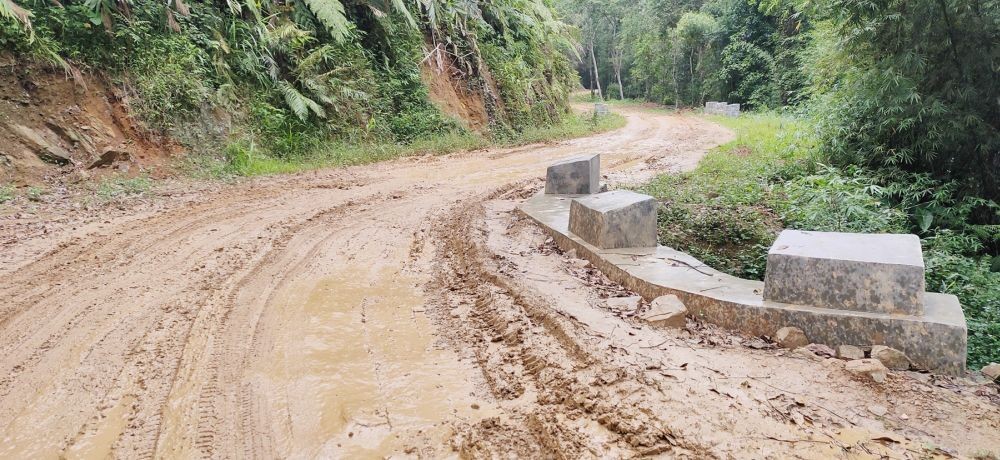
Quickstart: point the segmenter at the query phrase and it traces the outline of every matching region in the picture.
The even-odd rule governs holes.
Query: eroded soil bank
[[[5,218],[0,292],[0,458],[196,457],[349,457],[416,456],[629,457],[639,455],[706,457],[913,457],[1000,451],[1000,409],[995,387],[916,374],[893,374],[887,384],[876,387],[850,378],[836,361],[812,360],[776,351],[759,339],[736,336],[692,322],[685,331],[654,330],[640,324],[612,298],[629,295],[578,260],[557,252],[538,230],[511,212],[518,199],[538,189],[547,163],[580,152],[600,153],[609,183],[639,182],[657,173],[692,168],[707,149],[733,138],[729,131],[693,117],[630,110],[626,127],[616,132],[554,144],[393,161],[381,164],[254,180],[233,186],[200,188],[158,198],[156,203],[102,218],[66,212],[37,232],[38,221]]]

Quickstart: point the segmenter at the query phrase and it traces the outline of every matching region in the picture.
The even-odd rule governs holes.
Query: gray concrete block
[[[598,115],[605,115],[609,113],[610,113],[609,109],[607,104],[603,103],[595,103],[595,113]]]
[[[561,160],[548,167],[546,176],[545,194],[592,194],[600,191],[600,154],[593,155],[579,155]]]
[[[763,296],[765,301],[843,310],[920,315],[924,310],[924,268],[919,238],[913,235],[834,233],[784,230],[769,250]]]
[[[657,246],[657,228],[656,224],[657,202],[652,197],[625,190],[619,190],[573,199],[571,203],[569,215],[569,231],[591,244],[602,249]]]
[[[740,114],[740,104],[737,103],[733,104],[727,104],[723,109],[725,115],[732,117],[738,117]]]

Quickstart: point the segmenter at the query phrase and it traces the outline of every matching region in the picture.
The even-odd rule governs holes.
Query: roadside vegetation
[[[188,169],[194,174],[221,178],[288,173],[333,166],[343,166],[365,164],[413,155],[438,155],[460,151],[499,147],[510,147],[539,142],[560,140],[608,131],[624,126],[625,118],[618,114],[597,115],[590,112],[582,114],[566,114],[560,123],[548,126],[529,127],[504,137],[498,137],[463,131],[447,133],[431,137],[422,137],[405,144],[383,142],[354,144],[342,142],[331,142],[319,144],[292,155],[276,157],[251,142],[246,141],[229,144],[222,155],[202,155],[188,159]]]
[[[969,327],[969,365],[977,366],[1000,359],[1000,273],[991,270],[992,259],[981,252],[990,239],[990,227],[972,224],[969,214],[983,204],[979,199],[956,196],[956,184],[936,182],[925,174],[888,176],[858,167],[839,168],[825,164],[817,151],[818,142],[801,117],[768,112],[745,115],[739,118],[709,117],[735,130],[737,139],[710,152],[694,171],[680,175],[662,175],[641,190],[658,198],[663,206],[659,215],[661,243],[690,253],[712,267],[742,278],[763,279],[768,249],[782,228],[824,231],[919,234],[923,244],[928,290],[958,295],[965,310]],[[949,216],[934,225],[913,217],[915,206],[931,207]]]
[[[472,1],[459,3],[430,0],[404,2],[319,0],[194,2],[179,0],[70,1],[0,0],[0,51],[59,67],[83,87],[89,77],[108,82],[115,90],[115,96],[147,131],[182,142],[194,156],[218,157],[224,151],[234,163],[225,167],[236,172],[281,171],[296,163],[336,164],[395,156],[398,151],[444,148],[426,140],[435,137],[445,144],[476,143],[474,133],[497,141],[530,137],[532,131],[560,126],[569,114],[567,98],[575,83],[567,55],[570,44],[569,29],[543,0]],[[473,133],[433,105],[424,73],[433,68],[441,71],[432,78],[445,79],[482,114],[481,127]]]

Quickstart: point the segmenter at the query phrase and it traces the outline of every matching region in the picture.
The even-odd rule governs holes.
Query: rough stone
[[[799,305],[845,310],[922,315],[924,308],[924,268],[920,240],[914,235],[832,233],[785,230],[779,236],[769,251],[764,286],[764,300]]]
[[[822,344],[813,343],[805,347],[810,351],[818,356],[829,358],[833,357],[837,354],[833,349],[826,345]]]
[[[547,168],[545,194],[589,194],[598,193],[600,189],[600,154],[580,155],[564,159],[552,164]]]
[[[104,148],[100,157],[90,164],[87,169],[92,169],[111,165],[115,162],[121,160],[127,160],[129,157],[129,153],[121,148],[111,147]]]
[[[807,346],[809,341],[803,331],[796,327],[781,327],[775,334],[774,338],[778,345],[784,348],[794,349]]]
[[[619,190],[573,199],[571,203],[569,215],[569,231],[591,244],[602,249],[641,247],[655,247],[657,243],[657,234],[656,217],[657,203],[652,197],[625,190]]]
[[[884,382],[887,376],[887,368],[881,362],[876,359],[860,359],[846,362],[845,369],[852,374],[865,376],[878,383]]]
[[[661,327],[682,328],[686,326],[686,319],[687,309],[681,300],[675,295],[666,295],[658,297],[651,302],[649,311],[643,314],[642,318],[654,327]]]
[[[33,129],[19,124],[9,123],[8,128],[17,135],[23,144],[29,148],[41,160],[59,165],[65,165],[70,163],[71,159],[69,153],[64,149],[48,141],[39,133]]]
[[[865,356],[864,351],[859,347],[851,345],[842,345],[837,347],[836,357],[849,360],[854,360],[863,359]]]
[[[886,366],[888,368],[894,370],[907,370],[910,366],[910,362],[906,355],[900,351],[890,347],[880,345],[872,346],[871,358],[876,359]]]
[[[984,367],[983,367],[981,371],[983,375],[990,379],[994,381],[1000,381],[1000,364],[996,363],[992,363]]]

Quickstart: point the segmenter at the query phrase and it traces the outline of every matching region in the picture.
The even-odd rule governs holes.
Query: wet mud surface
[[[946,456],[1000,450],[1000,413],[995,387],[917,374],[893,374],[883,387],[852,380],[839,361],[796,356],[772,348],[758,338],[740,337],[691,321],[685,330],[654,330],[636,320],[636,309],[606,299],[630,295],[569,254],[560,254],[541,232],[513,212],[516,202],[539,188],[547,163],[576,153],[601,153],[604,172],[611,185],[640,182],[658,173],[692,168],[709,148],[732,139],[732,133],[698,118],[630,110],[626,128],[590,138],[510,149],[407,159],[368,166],[261,179],[224,187],[204,187],[166,197],[151,208],[124,210],[102,220],[68,214],[39,234],[29,222],[5,221],[0,286],[0,449],[1,458],[381,458],[386,457],[565,458],[658,456],[700,458],[841,458]]]

